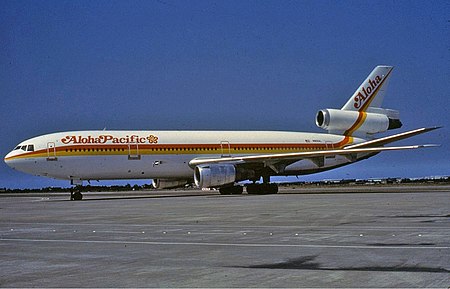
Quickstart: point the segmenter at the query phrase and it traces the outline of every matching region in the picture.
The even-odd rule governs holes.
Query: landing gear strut
[[[82,200],[83,198],[83,196],[81,192],[81,189],[83,185],[83,180],[71,177],[70,182],[71,180],[71,185],[73,186],[70,191],[71,195],[70,196],[70,200]]]

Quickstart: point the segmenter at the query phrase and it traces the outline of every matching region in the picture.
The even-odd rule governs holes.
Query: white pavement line
[[[111,244],[131,244],[154,245],[177,246],[211,246],[234,247],[295,247],[318,248],[339,248],[362,249],[428,249],[426,250],[435,249],[450,249],[450,246],[393,246],[349,245],[318,245],[296,244],[275,244],[241,243],[225,243],[203,242],[163,242],[141,241],[125,241],[103,240],[73,240],[41,239],[9,238],[0,238],[0,242],[37,242],[60,243],[88,243]]]
[[[239,232],[191,232],[191,234],[196,235],[239,235],[243,233]]]

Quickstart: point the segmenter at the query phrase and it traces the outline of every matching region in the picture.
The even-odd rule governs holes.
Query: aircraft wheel
[[[278,192],[278,185],[276,184],[272,183],[267,185],[268,187],[269,194],[277,194]]]
[[[241,194],[242,194],[243,190],[243,187],[241,186],[234,186],[230,187],[224,187],[219,189],[220,194],[223,195]]]
[[[261,190],[262,191],[260,187],[262,186],[259,184],[248,184],[246,187],[247,194],[261,194]]]
[[[71,193],[71,200],[82,200],[83,198],[83,196],[81,192],[80,191],[76,191],[73,193]]]
[[[243,186],[234,186],[234,190],[235,189],[233,193],[231,194],[235,194],[238,195],[243,193]]]
[[[255,194],[262,195],[273,194],[277,194],[278,192],[278,188],[277,184],[248,184],[246,188],[248,194]]]

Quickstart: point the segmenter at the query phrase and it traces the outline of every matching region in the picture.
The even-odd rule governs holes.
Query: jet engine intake
[[[208,165],[202,165],[195,167],[194,180],[197,187],[204,188],[218,187],[229,184],[233,184],[236,180],[236,169],[234,165],[230,164],[212,164]]]

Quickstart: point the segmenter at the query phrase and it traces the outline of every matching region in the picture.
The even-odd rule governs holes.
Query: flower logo
[[[147,138],[148,142],[152,144],[154,144],[158,143],[158,137],[153,135],[149,135]]]

